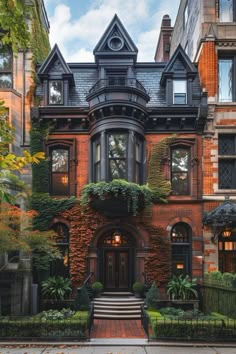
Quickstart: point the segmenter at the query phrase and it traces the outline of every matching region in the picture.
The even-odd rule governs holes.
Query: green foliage
[[[212,280],[221,281],[222,279],[222,273],[219,271],[212,271],[214,272],[210,272],[210,279]]]
[[[60,311],[56,310],[52,310],[44,311],[39,314],[39,317],[43,320],[61,320],[72,317],[75,313],[76,312],[72,310],[67,308],[64,308]]]
[[[150,309],[156,307],[156,301],[159,300],[160,300],[160,294],[157,286],[155,280],[147,293],[145,301],[146,306]]]
[[[149,187],[153,192],[153,201],[159,201],[161,195],[163,198],[170,193],[171,189],[171,185],[169,180],[167,180],[165,175],[162,169],[162,165],[165,160],[169,158],[169,145],[176,139],[176,135],[172,135],[174,136],[167,137],[161,140],[152,148],[151,155],[149,163],[149,169],[147,182]]]
[[[92,285],[92,289],[94,296],[96,296],[100,294],[103,290],[103,285],[102,283],[97,281],[98,282],[94,282]]]
[[[78,310],[84,311],[84,310],[88,311],[90,308],[90,301],[88,293],[85,287],[86,286],[82,286],[82,287],[77,289],[77,295],[75,301],[75,309]]]
[[[74,206],[77,201],[75,197],[56,199],[51,198],[47,193],[42,194],[40,193],[33,193],[30,199],[31,208],[37,211],[38,215],[35,216],[33,223],[34,228],[44,231],[44,230],[48,230],[50,222],[52,221],[53,217],[57,215],[61,212],[69,209]]]
[[[176,276],[174,275],[167,285],[167,292],[172,300],[178,300],[176,299],[184,300],[188,300],[192,298],[192,297],[197,298],[198,294],[195,288],[197,285],[197,280],[198,279],[194,278],[190,281],[188,275],[185,276],[181,274],[180,276]]]
[[[136,281],[133,285],[132,290],[133,288],[134,293],[139,295],[142,296],[144,292],[144,284],[143,284],[140,282]]]
[[[17,53],[20,48],[26,50],[29,45],[30,37],[29,29],[26,20],[27,10],[27,6],[24,1],[14,0],[0,0],[0,28],[2,29],[1,36],[1,40],[3,44],[11,46],[14,53]]]
[[[70,293],[72,289],[71,290],[70,283],[70,279],[61,277],[62,276],[58,276],[56,277],[50,277],[46,280],[42,282],[42,294],[46,299],[55,300],[64,300]]]
[[[236,284],[236,274],[234,273],[230,273],[228,272],[222,273],[219,271],[212,271],[214,272],[204,273],[204,281],[207,282],[214,284],[218,286],[225,287],[234,288]]]
[[[113,198],[120,198],[127,201],[128,207],[128,211],[135,215],[141,210],[147,206],[151,204],[152,198],[152,193],[150,189],[146,186],[141,186],[135,183],[131,183],[124,180],[115,179],[110,182],[106,182],[92,183],[85,185],[82,190],[81,197],[81,206],[87,206],[91,200],[96,199],[103,200]]]

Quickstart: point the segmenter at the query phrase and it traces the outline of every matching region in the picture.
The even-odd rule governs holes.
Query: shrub
[[[222,274],[222,277],[224,282],[226,286],[230,286],[231,288],[232,284],[232,283],[234,279],[234,274],[227,272],[226,272]]]
[[[102,283],[97,281],[96,283],[95,281],[92,285],[92,289],[94,296],[96,296],[100,294],[101,294],[101,293],[103,290],[103,285]]]
[[[72,289],[71,290],[70,283],[70,279],[61,277],[62,276],[58,276],[56,277],[50,277],[46,280],[42,282],[42,294],[45,298],[53,300],[64,300],[70,293]]]
[[[133,285],[133,289],[134,293],[138,294],[138,295],[142,296],[144,291],[144,284],[141,284],[143,283],[137,281],[137,283],[136,281]]]
[[[182,273],[179,277],[174,275],[167,285],[167,292],[170,296],[172,300],[178,300],[176,299],[183,300],[188,300],[192,298],[192,297],[197,298],[198,296],[197,290],[193,288],[197,286],[197,281],[195,278],[190,281],[188,275],[184,276]]]
[[[85,287],[83,285],[82,287],[77,289],[77,295],[75,301],[75,308],[76,310],[87,311],[90,309],[90,301],[88,293]]]
[[[147,293],[145,301],[146,306],[149,308],[156,308],[156,303],[159,299],[160,301],[160,294],[157,286],[155,281],[154,281],[151,287]]]
[[[64,308],[60,311],[56,310],[52,310],[44,311],[38,315],[43,320],[60,320],[71,317],[72,316],[75,314],[75,311],[70,310],[72,309],[66,309]]]
[[[214,272],[210,272],[209,275],[209,279],[215,281],[221,281],[222,279],[222,273],[218,271],[212,271]]]

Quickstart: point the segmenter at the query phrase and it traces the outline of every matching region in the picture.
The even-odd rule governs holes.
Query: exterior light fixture
[[[121,243],[121,235],[119,231],[115,231],[113,234],[114,245],[117,246],[119,246]]]
[[[222,232],[222,236],[225,238],[227,238],[231,236],[231,229],[229,227],[225,227],[225,228]]]

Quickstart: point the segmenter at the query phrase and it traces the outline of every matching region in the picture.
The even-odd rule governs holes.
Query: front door
[[[105,264],[104,271],[105,289],[109,291],[116,290],[127,290],[129,287],[129,250],[105,250]]]

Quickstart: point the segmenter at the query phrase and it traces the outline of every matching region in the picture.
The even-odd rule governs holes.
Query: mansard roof
[[[61,77],[66,78],[72,83],[73,83],[73,74],[66,62],[60,51],[60,50],[57,44],[56,43],[46,59],[41,66],[38,71],[38,75],[40,79],[47,79],[56,75],[60,75]]]
[[[136,62],[138,50],[122,23],[116,13],[115,15],[99,41],[94,49],[95,60],[97,61],[99,57],[105,57],[109,56],[116,57],[132,57]]]
[[[175,77],[180,76],[182,76],[185,72],[186,76],[186,77],[190,77],[194,78],[197,74],[198,73],[197,69],[185,52],[180,44],[179,44],[176,50],[169,61],[164,70],[162,74],[161,81],[161,85],[165,84],[166,79],[174,76],[175,74]]]

